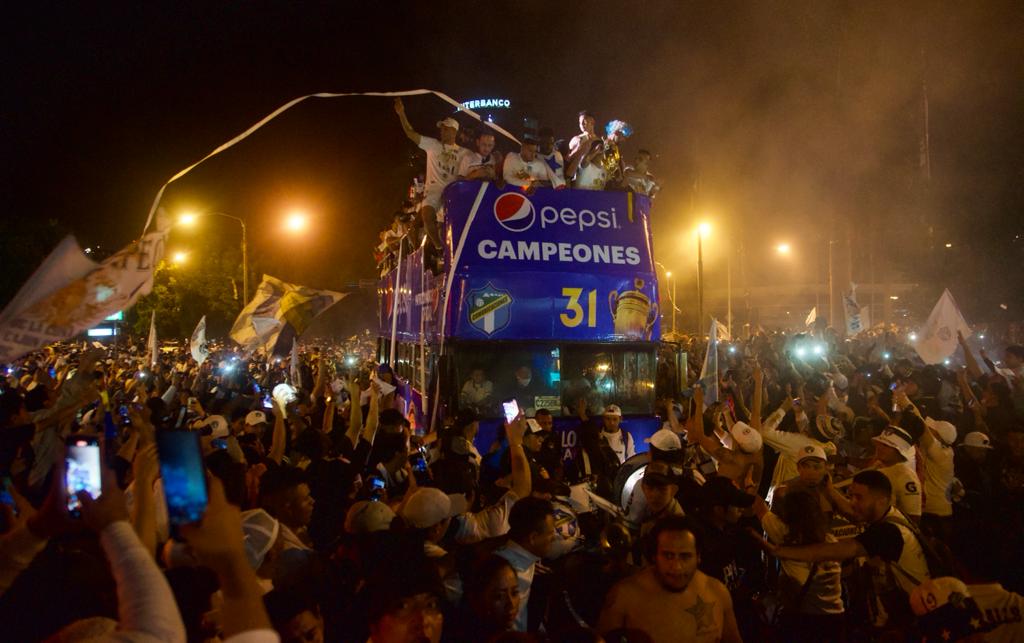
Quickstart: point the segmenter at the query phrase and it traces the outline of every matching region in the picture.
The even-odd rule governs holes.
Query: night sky
[[[140,233],[155,192],[165,180],[288,100],[305,93],[435,88],[459,100],[502,95],[526,105],[561,138],[574,135],[579,108],[631,122],[637,132],[626,154],[644,146],[657,154],[653,169],[663,186],[654,214],[657,257],[680,276],[680,300],[693,284],[691,229],[699,217],[714,220],[718,234],[708,256],[709,281],[721,277],[725,242],[743,246],[751,285],[807,281],[823,239],[851,239],[854,280],[865,282],[869,255],[889,280],[927,283],[920,296],[928,309],[943,285],[951,286],[970,318],[995,320],[999,303],[1010,301],[1012,318],[1021,319],[1024,215],[1024,5],[1019,2],[812,2],[463,3],[445,9],[440,3],[337,5],[251,2],[100,5],[25,3],[5,8],[2,120],[4,223],[8,240],[55,219],[84,245],[122,246]],[[254,262],[278,277],[320,287],[337,287],[374,274],[371,248],[413,175],[408,144],[387,99],[347,98],[305,103],[171,187],[164,198],[167,210],[219,210],[247,218]],[[451,110],[435,98],[407,99],[411,121],[422,134],[434,134],[433,123]],[[310,211],[315,227],[303,240],[281,238],[277,221],[291,207]],[[918,161],[925,85],[929,104],[931,179],[925,180]],[[768,250],[779,239],[793,242],[799,264],[782,269]],[[23,279],[33,267],[31,259],[5,260],[7,272]],[[232,227],[208,226],[231,244],[238,240]]]

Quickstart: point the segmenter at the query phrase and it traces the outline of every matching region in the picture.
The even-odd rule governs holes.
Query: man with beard
[[[602,611],[597,628],[602,633],[623,629],[642,631],[655,641],[664,642],[680,641],[707,642],[718,641],[741,642],[729,593],[723,584],[697,570],[700,562],[696,532],[685,517],[669,516],[658,522],[652,530],[649,553],[652,562],[647,568],[621,581],[613,587]]]

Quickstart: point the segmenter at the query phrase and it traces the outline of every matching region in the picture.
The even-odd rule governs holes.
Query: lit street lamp
[[[659,262],[654,262],[663,268],[666,278],[666,280],[671,282],[672,286],[671,295],[672,317],[671,316],[672,321],[671,326],[673,335],[675,335],[677,329],[676,326],[676,312],[678,309],[676,305],[676,281],[678,280],[672,278],[672,272],[666,269],[664,265]]]
[[[241,246],[243,278],[243,298],[242,305],[243,307],[248,303],[249,285],[248,255],[247,244],[247,230],[245,221],[238,217],[220,212],[206,212],[199,214],[187,212],[180,215],[178,219],[179,224],[189,227],[196,223],[199,216],[218,216],[230,219],[239,223],[241,227]]]
[[[308,218],[306,214],[300,211],[296,211],[289,214],[285,221],[285,228],[292,233],[297,233],[302,231],[308,226]]]
[[[182,251],[175,251],[172,256],[172,262],[175,264],[182,264],[186,262],[188,257],[187,253]]]
[[[791,251],[791,247],[789,243],[782,242],[784,243],[780,243],[775,247],[776,251],[779,255],[788,256]]]

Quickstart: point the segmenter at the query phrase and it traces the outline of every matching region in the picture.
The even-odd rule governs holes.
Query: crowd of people
[[[597,130],[597,117],[587,109],[578,114],[579,133],[568,139],[556,139],[553,129],[548,126],[522,135],[518,151],[503,153],[498,149],[495,131],[482,123],[479,129],[462,128],[456,119],[448,117],[437,122],[438,138],[419,134],[407,119],[402,99],[395,99],[395,108],[406,136],[426,154],[426,172],[423,180],[416,178],[407,198],[393,216],[392,224],[380,233],[375,255],[380,273],[384,274],[392,268],[402,239],[412,231],[413,247],[417,247],[420,235],[425,234],[433,248],[440,249],[441,241],[438,224],[442,215],[441,199],[444,189],[454,181],[462,180],[494,182],[498,187],[513,186],[532,194],[538,187],[569,188],[588,190],[624,190],[655,197],[660,188],[650,170],[651,152],[645,149],[638,149],[631,164],[626,162],[620,149],[623,142],[632,135],[631,125],[618,119],[606,123],[603,137]]]
[[[494,443],[479,444],[480,416],[467,407],[430,432],[406,408],[407,386],[386,364],[354,363],[329,345],[307,345],[296,358],[265,359],[218,347],[199,365],[184,347],[168,347],[155,357],[139,346],[55,345],[8,365],[0,394],[0,467],[4,488],[0,546],[0,615],[7,640],[258,641],[693,641],[1024,640],[1024,565],[1024,347],[1010,344],[994,358],[962,341],[963,369],[921,365],[907,342],[885,337],[870,341],[778,333],[719,346],[720,377],[659,386],[661,429],[639,446],[619,406],[590,407],[584,395],[564,409],[534,409],[503,422]],[[156,441],[171,430],[199,434],[209,498],[199,520],[179,526],[169,518]],[[99,436],[103,455],[102,493],[77,492],[77,518],[68,512],[64,443],[79,436]],[[559,436],[568,429],[580,436],[580,449],[567,453]],[[692,364],[706,347],[690,346]]]

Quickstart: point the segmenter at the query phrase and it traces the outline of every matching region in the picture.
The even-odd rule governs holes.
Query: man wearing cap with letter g
[[[399,117],[403,130],[409,139],[427,154],[426,166],[425,195],[421,210],[424,226],[428,236],[436,249],[441,249],[441,241],[437,224],[437,213],[440,209],[441,198],[444,188],[458,177],[458,170],[463,156],[469,151],[457,145],[456,140],[459,124],[455,119],[449,117],[437,122],[440,140],[418,134],[412,127],[407,118],[401,98],[396,98],[394,104],[395,110]]]
[[[921,484],[917,474],[910,462],[913,452],[913,439],[907,431],[897,426],[890,426],[878,436],[871,438],[875,444],[875,465],[868,468],[879,470],[891,481],[893,493],[893,505],[913,520],[919,523],[922,512]]]

